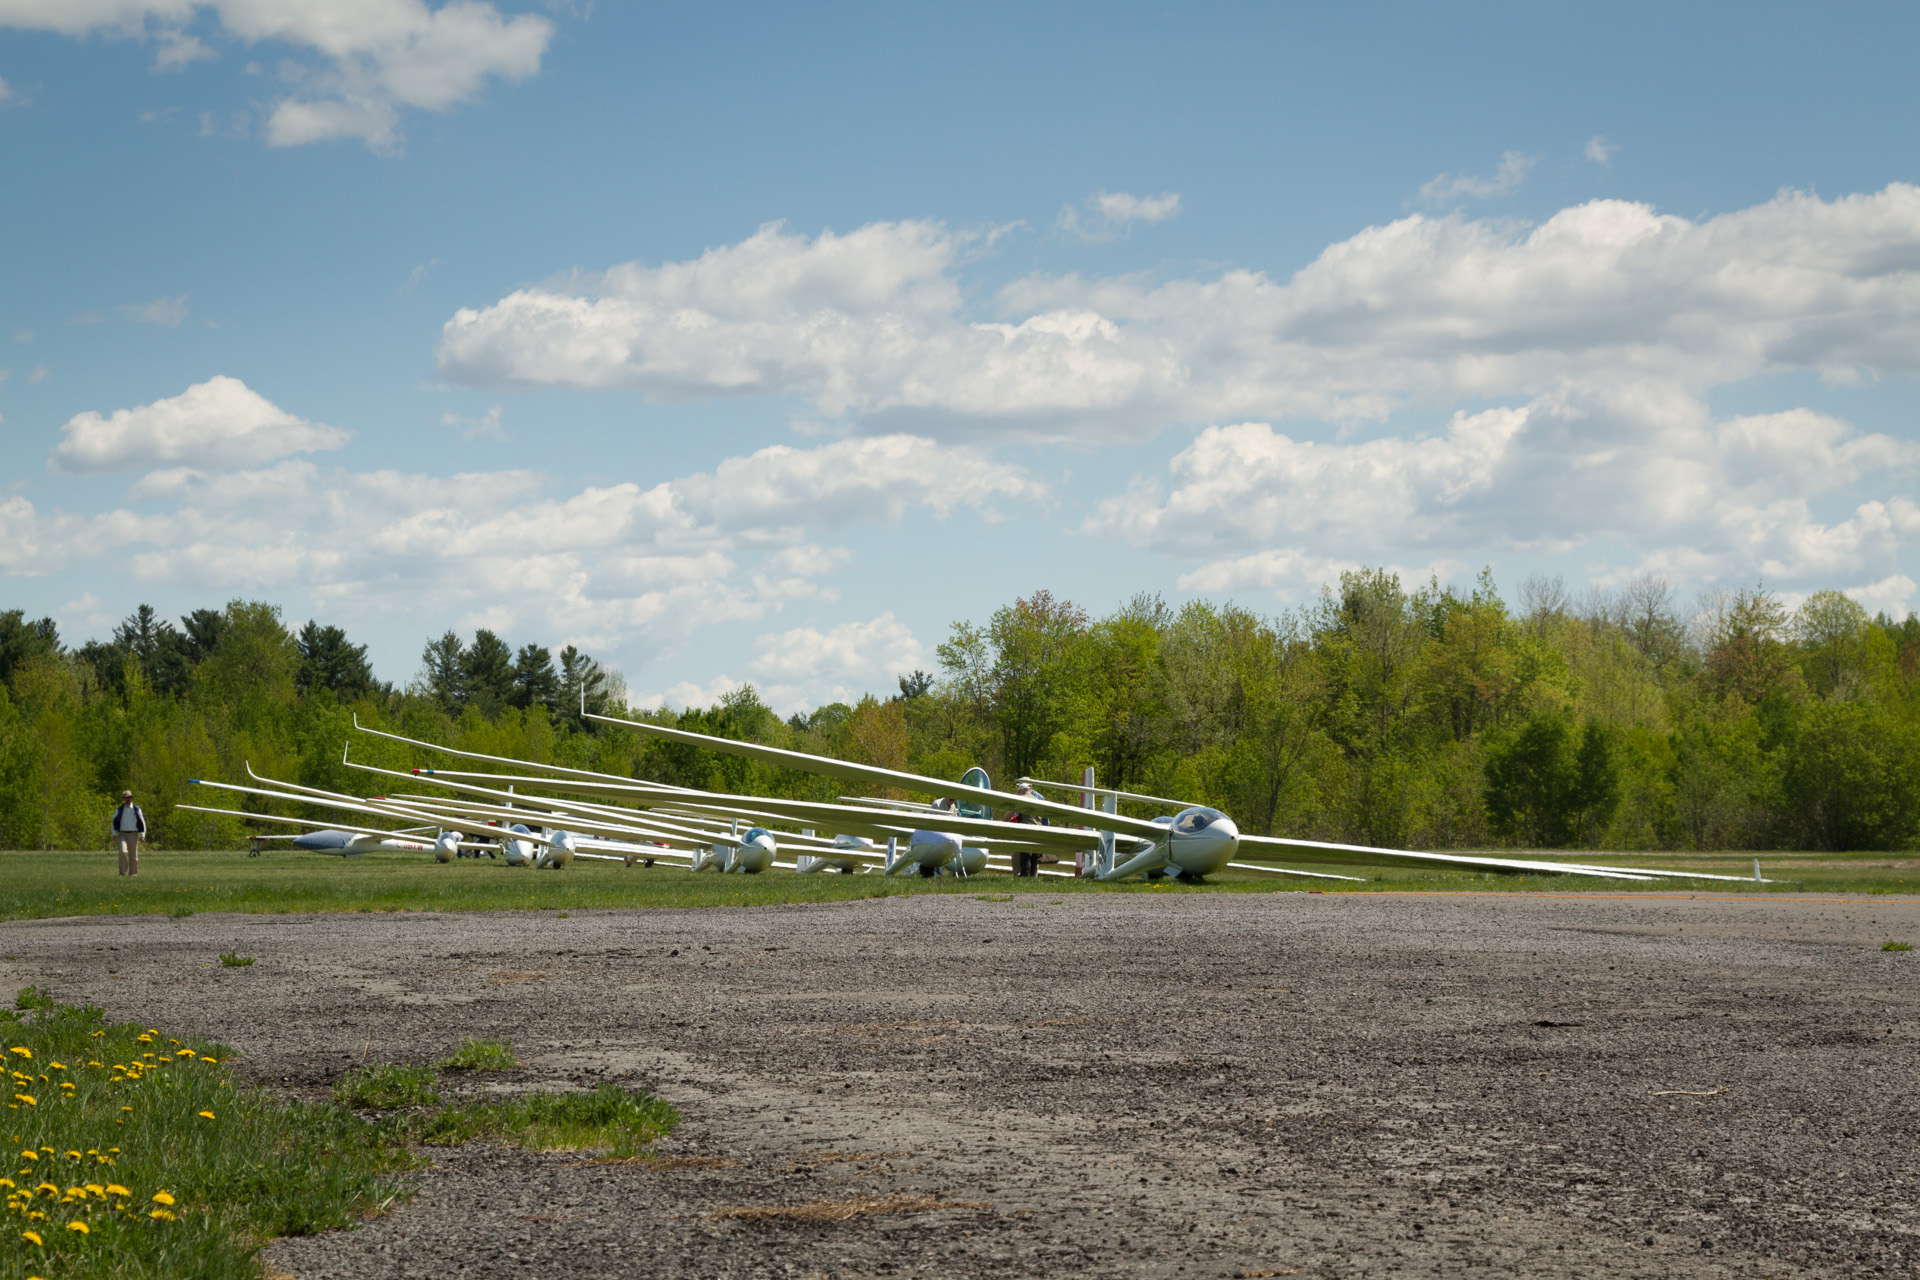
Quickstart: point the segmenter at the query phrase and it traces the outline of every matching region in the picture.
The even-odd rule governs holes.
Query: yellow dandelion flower
[[[10,1179],[0,1175],[0,1187],[12,1189],[18,1186]]]
[[[44,1190],[51,1195],[58,1195],[61,1189],[56,1185],[49,1182],[44,1182],[35,1188],[36,1192]]]
[[[30,1060],[34,1057],[31,1050],[23,1046],[13,1046],[10,1051],[15,1054]]]
[[[112,1147],[108,1149],[108,1154],[120,1154],[120,1148],[116,1147]]]
[[[136,1038],[138,1042],[147,1043],[152,1043],[153,1036],[149,1034],[144,1033]]]
[[[39,1158],[36,1152],[29,1150],[22,1150],[21,1155],[28,1160],[36,1160]]]
[[[123,1106],[121,1109],[122,1112],[129,1112],[133,1111],[134,1107],[130,1106]],[[117,1151],[117,1148],[113,1149]]]
[[[189,1048],[184,1048],[177,1051],[174,1056],[179,1057],[192,1057],[196,1056],[195,1051]]]
[[[95,1038],[100,1038],[104,1036],[106,1032],[97,1030],[91,1034]]]
[[[197,1113],[201,1117],[211,1120],[217,1119],[215,1115],[211,1110],[204,1110]]]
[[[116,1183],[106,1185],[105,1190],[107,1194],[125,1197],[131,1195],[130,1189]]]
[[[107,1194],[105,1187],[99,1184],[85,1184],[85,1190],[93,1195],[103,1197]]]
[[[22,1232],[23,1238],[38,1246],[44,1246],[44,1239],[36,1232],[29,1230]]]
[[[216,1064],[220,1061],[219,1059],[211,1056],[201,1055],[200,1060],[207,1063]]]
[[[175,1198],[169,1193],[163,1190],[158,1192],[151,1198],[153,1202],[165,1206],[171,1206],[176,1203]]]
[[[89,1067],[99,1068],[103,1067],[104,1064],[96,1060],[90,1060],[86,1065]]]
[[[153,1219],[161,1220],[171,1222],[176,1220],[176,1215],[170,1211],[163,1209],[157,1209],[149,1212],[148,1216]]]
[[[55,1061],[50,1061],[48,1065],[50,1069],[66,1069],[65,1064]]]
[[[83,1235],[90,1234],[90,1228],[85,1222],[76,1220],[67,1224],[67,1229]]]
[[[82,1153],[77,1150],[68,1150],[65,1154],[72,1158],[77,1160],[83,1158]]]
[[[34,1096],[23,1093],[16,1093],[14,1096],[16,1100],[30,1106],[37,1105],[37,1101]]]

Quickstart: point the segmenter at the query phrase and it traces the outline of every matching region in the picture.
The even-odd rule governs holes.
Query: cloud
[[[157,44],[156,70],[175,69],[213,54],[207,42],[189,28],[200,22],[207,33],[252,45],[276,42],[319,55],[318,64],[284,63],[282,77],[287,92],[267,107],[263,134],[271,145],[285,146],[351,136],[385,151],[398,145],[400,110],[411,108],[442,112],[474,99],[490,79],[521,80],[537,72],[554,29],[550,19],[534,14],[506,15],[482,0],[450,0],[436,8],[417,0],[0,0],[0,26],[56,32],[77,37],[96,33],[152,40]]]
[[[1046,492],[1018,468],[995,463],[972,450],[919,439],[847,439],[804,450],[780,447],[726,460],[714,469],[652,484],[618,483],[554,495],[549,477],[523,469],[442,476],[323,468],[303,458],[230,473],[177,465],[141,477],[129,495],[137,504],[94,515],[39,510],[25,498],[0,498],[0,574],[43,575],[109,557],[141,583],[175,586],[204,594],[304,591],[314,607],[341,616],[375,613],[462,618],[462,628],[487,624],[510,633],[524,629],[600,651],[642,641],[664,659],[703,627],[759,624],[792,601],[828,595],[813,579],[846,565],[848,551],[816,543],[813,530],[899,520],[909,510],[943,516],[964,507],[986,513],[999,498],[1040,501]],[[867,642],[883,662],[900,647],[881,627]]]
[[[216,376],[174,397],[134,408],[114,411],[109,417],[90,410],[74,416],[62,427],[62,438],[50,460],[50,470],[72,474],[134,470],[170,464],[198,467],[249,466],[290,454],[342,448],[352,437],[352,432],[306,421],[275,406],[234,377]]]
[[[1538,159],[1516,151],[1507,151],[1502,154],[1500,166],[1492,177],[1480,177],[1442,173],[1422,186],[1419,193],[1423,202],[1436,205],[1445,205],[1464,200],[1490,199],[1508,195],[1519,189]]]
[[[1169,489],[1142,482],[1126,495],[1103,501],[1081,531],[1198,564],[1180,579],[1182,589],[1220,592],[1258,587],[1296,596],[1355,564],[1419,557],[1440,564],[1470,565],[1498,553],[1627,552],[1637,566],[1690,582],[1763,574],[1771,583],[1828,582],[1866,570],[1891,571],[1913,507],[1903,500],[1859,502],[1847,519],[1822,521],[1812,500],[1920,463],[1920,445],[1859,431],[1843,421],[1807,410],[1717,419],[1692,397],[1635,390],[1609,396],[1551,395],[1519,407],[1455,413],[1441,434],[1331,444],[1295,439],[1262,422],[1207,429],[1171,461]]]
[[[718,703],[726,696],[746,686],[744,682],[734,680],[723,673],[716,676],[704,686],[688,681],[679,682],[660,693],[629,695],[628,706],[636,710],[655,711],[665,708],[709,707]]]
[[[0,78],[0,104],[6,104],[12,102],[15,98],[15,92],[4,78]]]
[[[1620,150],[1619,144],[1611,142],[1601,135],[1596,135],[1585,144],[1583,153],[1587,159],[1604,167],[1610,167],[1612,156]]]
[[[874,223],[847,234],[795,235],[777,224],[687,262],[626,265],[519,290],[488,307],[459,310],[444,326],[436,357],[443,377],[472,386],[631,389],[665,401],[740,396],[796,396],[813,413],[866,431],[1097,442],[1144,438],[1169,425],[1313,418],[1351,427],[1437,404],[1639,384],[1695,392],[1765,374],[1807,369],[1838,381],[1920,370],[1920,188],[1896,183],[1877,193],[1826,200],[1798,191],[1696,223],[1627,201],[1599,200],[1565,209],[1538,225],[1417,214],[1337,242],[1285,281],[1245,269],[1174,279],[1029,275],[992,296],[988,318],[973,319],[962,277],[975,241],[933,222]]]
[[[52,371],[49,365],[43,361],[36,365],[33,369],[29,371],[28,378],[29,383],[37,385],[48,381],[52,376]]]
[[[1089,243],[1103,242],[1124,234],[1133,222],[1159,223],[1176,217],[1180,211],[1181,195],[1170,191],[1157,196],[1141,197],[1122,192],[1098,191],[1085,201],[1085,212],[1071,205],[1063,206],[1056,222],[1061,228]]]
[[[1905,574],[1894,574],[1873,583],[1846,589],[1844,593],[1875,614],[1883,612],[1896,619],[1904,617],[1910,610],[1910,603],[1916,590],[1916,581]]]
[[[506,442],[511,438],[504,430],[502,423],[502,407],[494,404],[478,419],[466,417],[452,412],[442,413],[441,426],[460,428],[463,441],[484,440],[494,442]]]
[[[884,681],[927,665],[929,652],[889,610],[868,622],[845,622],[824,633],[810,626],[759,637],[753,669],[763,676],[776,681],[812,680],[823,676],[843,681]]]
[[[164,297],[145,304],[125,304],[117,308],[121,315],[136,322],[153,324],[169,327],[177,327],[188,315],[186,300],[189,294],[184,294],[170,298]]]

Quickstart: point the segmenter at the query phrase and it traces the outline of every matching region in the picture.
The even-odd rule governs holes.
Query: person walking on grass
[[[120,805],[111,819],[111,833],[119,848],[119,875],[137,877],[139,846],[147,831],[144,814],[134,800],[132,790],[122,790]]]

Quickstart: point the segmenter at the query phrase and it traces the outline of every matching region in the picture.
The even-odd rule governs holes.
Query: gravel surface
[[[1915,953],[1881,952],[1885,939],[1920,940],[1920,900],[1651,895],[1075,894],[1004,901],[930,895],[822,905],[697,911],[77,918],[0,924],[0,984],[41,983],[129,1018],[231,1044],[258,1082],[313,1096],[361,1059],[431,1061],[470,1036],[509,1038],[526,1064],[488,1088],[628,1082],[662,1093],[685,1117],[656,1160],[614,1165],[480,1144],[438,1154],[415,1199],[362,1229],[273,1245],[270,1273],[322,1276],[1322,1276],[1443,1275],[1713,1276],[1912,1275],[1919,1269]],[[217,951],[255,955],[251,968],[220,968]]]

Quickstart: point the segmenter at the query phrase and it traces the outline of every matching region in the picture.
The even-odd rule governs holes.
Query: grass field
[[[827,874],[802,876],[780,870],[751,877],[581,861],[562,873],[508,868],[490,860],[436,864],[425,854],[377,853],[353,859],[277,851],[253,859],[240,852],[147,852],[138,879],[120,879],[111,852],[0,852],[0,920],[114,913],[539,910],[718,907],[839,900],[916,893],[1166,893],[1327,891],[1648,891],[1906,893],[1920,891],[1920,854],[1831,855],[1802,853],[1761,855],[1762,870],[1773,883],[1676,881],[1653,884],[1540,875],[1486,875],[1377,868],[1329,868],[1365,878],[1363,883],[1281,878],[1231,871],[1197,887],[1131,882],[1107,884],[1056,878],[1021,880],[997,873],[965,880]],[[1582,860],[1750,876],[1754,854],[1586,856]]]

